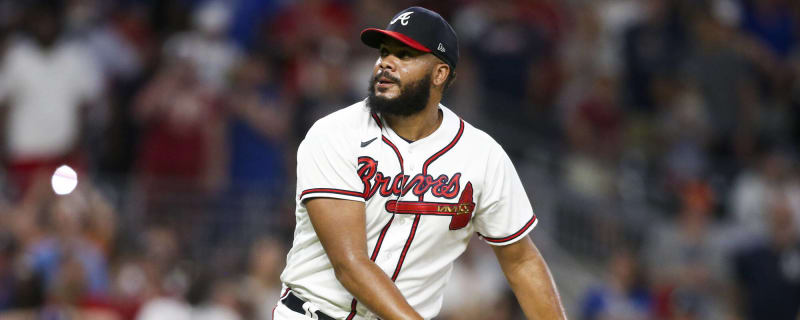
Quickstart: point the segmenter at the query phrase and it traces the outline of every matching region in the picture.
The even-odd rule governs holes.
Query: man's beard
[[[428,75],[417,81],[410,83],[405,87],[395,78],[388,75],[383,75],[381,71],[371,79],[368,90],[368,96],[366,103],[372,112],[401,116],[409,116],[419,112],[425,108],[430,98],[431,77]],[[396,97],[391,99],[377,96],[375,86],[377,79],[382,76],[385,76],[394,82],[401,90],[400,94]]]

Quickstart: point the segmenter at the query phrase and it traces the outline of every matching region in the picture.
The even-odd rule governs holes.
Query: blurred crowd
[[[496,138],[515,161],[534,204],[550,203],[537,231],[553,236],[558,250],[581,264],[594,280],[564,298],[574,319],[797,319],[800,312],[800,21],[800,2],[789,0],[398,0],[0,0],[0,319],[269,319],[281,285],[278,279],[294,228],[294,153],[306,130],[320,117],[364,98],[376,52],[360,43],[358,33],[365,27],[384,27],[395,12],[416,4],[440,12],[456,28],[461,46],[458,76],[443,103]],[[518,319],[522,316],[487,246],[476,239],[454,269],[441,319]],[[62,163],[79,171],[78,190],[59,197],[50,190],[50,175]]]

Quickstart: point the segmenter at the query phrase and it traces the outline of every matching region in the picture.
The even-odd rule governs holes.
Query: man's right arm
[[[338,281],[363,304],[382,319],[423,319],[420,315],[412,308],[392,281],[368,256],[366,241],[365,203],[356,201],[328,198],[314,198],[306,201],[306,207],[314,229],[332,264]]]

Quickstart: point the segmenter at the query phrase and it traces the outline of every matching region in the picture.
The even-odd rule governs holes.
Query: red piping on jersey
[[[354,298],[351,303],[351,311],[346,320],[352,320],[356,314],[356,312],[357,300]]]
[[[382,129],[383,127],[381,122],[379,118],[376,113],[371,113],[372,118],[376,121],[376,124]]]
[[[407,253],[413,241],[421,218],[421,214],[416,214],[410,233],[402,252],[392,277],[392,281],[396,280],[401,270]],[[422,174],[427,176],[427,169],[429,165],[455,146],[462,136],[464,129],[464,123],[463,119],[460,119],[459,129],[456,135],[449,144],[426,160],[422,169]],[[420,202],[424,201],[424,194],[422,194],[418,197]]]
[[[390,220],[382,229],[379,237],[373,250],[370,260],[374,262],[376,259],[382,245],[382,243],[394,218],[393,214]],[[395,153],[398,159],[402,173],[404,169],[403,164],[403,159],[398,149],[392,142],[382,135],[383,142],[390,146]],[[357,312],[357,300],[354,298],[351,303],[351,311],[346,319],[349,320],[353,319]],[[375,113],[372,113],[372,117],[377,122],[378,126],[382,128],[380,121]],[[364,197],[368,197],[368,190],[365,190]]]
[[[382,136],[382,138],[383,142],[390,146],[394,151],[396,154],[401,168],[401,172],[404,171],[404,162],[402,156],[396,146],[389,140],[384,136]]]
[[[417,228],[421,219],[421,215],[417,214],[415,218],[407,241],[402,252],[395,270],[391,279],[394,282],[397,278],[404,262],[406,255],[415,236]]]
[[[380,250],[382,243],[387,232],[394,218],[394,214],[390,220],[383,228],[377,241],[376,245],[370,258],[373,262],[375,261]]]
[[[486,237],[478,233],[481,237],[483,237],[486,241],[494,243],[500,243],[512,240],[513,239],[524,233],[527,229],[531,227],[536,220],[537,219],[535,213],[532,218],[518,231],[511,235],[503,238],[494,238]]]
[[[372,254],[370,260],[374,262],[376,259],[381,247],[386,234],[394,218],[394,214],[390,220],[382,229],[379,237]],[[347,319],[351,319],[355,316],[356,312],[357,300],[354,298],[351,303],[351,311],[347,318]]]
[[[446,146],[438,152],[426,160],[423,166],[422,171],[422,176],[427,175],[427,169],[430,164],[452,148],[460,139],[463,133],[464,129],[464,123],[463,119],[460,119],[459,129],[456,135],[452,141]],[[423,201],[423,195],[419,195],[419,201]]]
[[[301,193],[300,198],[301,198],[308,194],[315,193],[331,193],[344,195],[353,196],[361,198],[364,198],[364,192],[358,192],[338,189],[328,188],[315,188],[313,189],[307,189]]]

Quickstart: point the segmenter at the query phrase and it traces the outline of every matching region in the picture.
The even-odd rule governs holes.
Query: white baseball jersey
[[[318,196],[365,202],[367,243],[369,256],[394,282],[411,306],[427,320],[436,316],[441,308],[443,290],[452,269],[452,262],[464,252],[471,236],[476,232],[490,245],[507,245],[525,237],[538,222],[520,180],[508,156],[492,138],[464,121],[444,106],[439,107],[444,116],[440,127],[429,136],[410,143],[399,136],[362,101],[324,117],[313,125],[298,148],[296,224],[293,246],[287,257],[287,265],[281,276],[284,286],[326,314],[338,319],[374,319],[375,315],[355,299],[336,279],[332,266],[311,224],[304,201]]]

